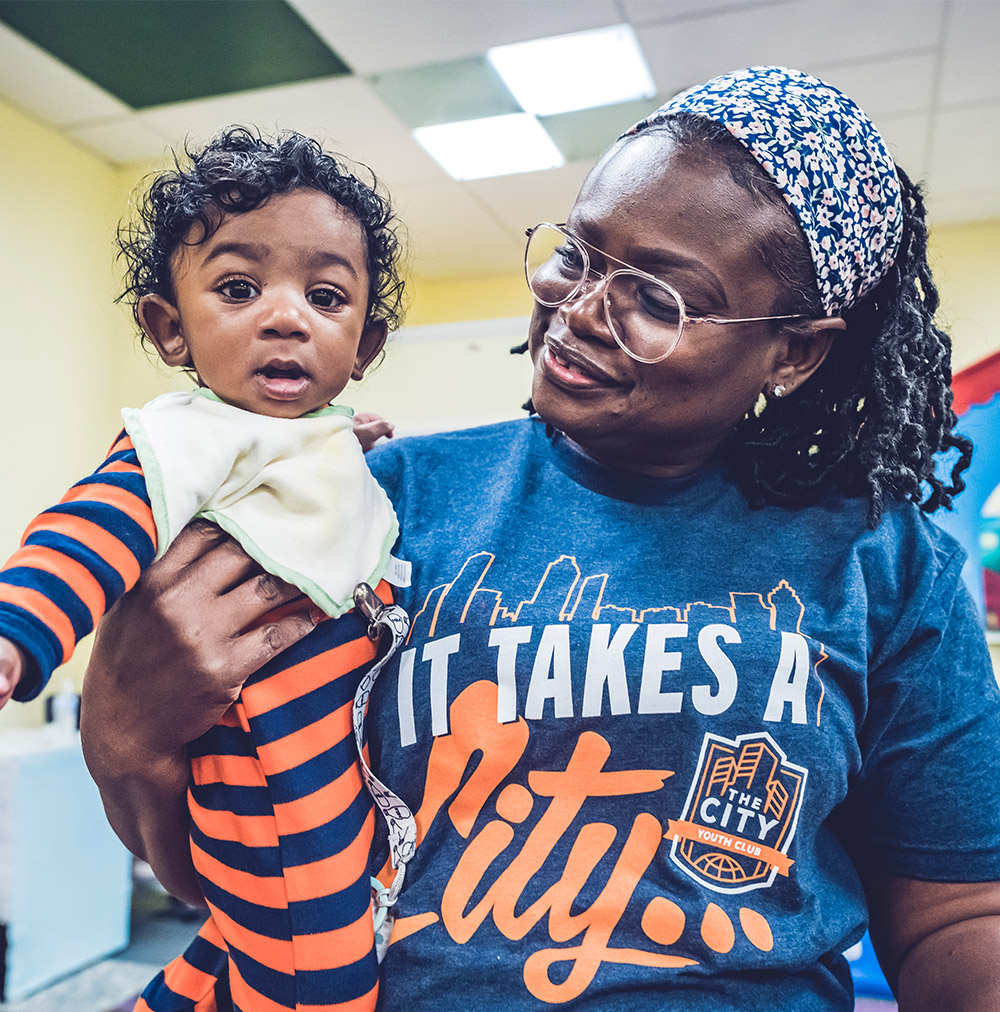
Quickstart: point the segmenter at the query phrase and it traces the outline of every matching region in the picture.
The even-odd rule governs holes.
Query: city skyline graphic
[[[462,626],[487,626],[527,624],[535,612],[547,616],[557,615],[560,622],[572,622],[577,616],[584,620],[644,624],[651,620],[700,624],[725,620],[734,625],[758,623],[763,619],[769,629],[800,632],[806,606],[784,578],[766,593],[757,591],[728,591],[728,604],[698,600],[688,602],[648,604],[611,601],[607,588],[612,575],[606,572],[585,573],[574,554],[562,554],[545,565],[533,592],[525,598],[506,600],[503,591],[486,583],[496,555],[483,550],[468,557],[452,580],[434,586],[411,617],[410,641],[416,632],[429,639]]]

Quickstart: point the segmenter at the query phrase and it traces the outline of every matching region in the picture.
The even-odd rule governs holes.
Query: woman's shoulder
[[[886,504],[879,525],[873,529],[866,522],[850,548],[865,586],[875,638],[886,649],[897,649],[920,624],[943,624],[958,599],[968,597],[961,575],[967,554],[961,545],[914,502],[897,500]],[[868,504],[864,501],[866,521]]]
[[[836,545],[842,550],[878,555],[884,560],[889,557],[905,561],[915,556],[937,568],[943,568],[956,557],[963,561],[966,553],[958,541],[915,503],[907,499],[885,499],[877,525],[873,527],[869,518],[868,497],[831,493],[819,502],[802,506],[765,506],[762,511],[771,523],[785,526],[796,537],[802,537],[807,529],[825,542],[832,551]]]
[[[917,504],[907,500],[890,501],[885,507],[880,522],[874,530],[870,529],[859,539],[863,544],[869,542],[876,546],[880,554],[906,559],[917,559],[937,573],[956,564],[960,568],[966,557],[965,551],[956,539],[937,524],[932,516],[921,510]]]
[[[486,469],[493,475],[501,469],[518,466],[532,450],[535,441],[533,431],[537,423],[530,419],[524,418],[457,430],[398,437],[379,445],[366,455],[371,471],[392,497],[394,489],[398,495],[408,483],[415,481],[440,485],[467,481],[473,476],[481,476]]]
[[[531,437],[532,419],[524,418],[468,428],[397,437],[379,444],[366,456],[373,471],[390,467],[397,467],[406,462],[420,462],[422,466],[433,460],[461,463],[468,457],[508,447],[517,450]]]

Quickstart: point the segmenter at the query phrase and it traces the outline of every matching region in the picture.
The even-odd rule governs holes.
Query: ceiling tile
[[[137,108],[346,73],[348,68],[284,0],[213,0],[209,3],[193,3],[188,0],[42,0],[0,0],[0,18],[132,107]]]
[[[0,23],[0,95],[23,110],[52,125],[59,127],[125,115],[130,111],[128,106],[4,24]]]
[[[524,229],[542,221],[561,222],[566,220],[582,184],[593,165],[593,159],[585,159],[547,172],[472,181],[466,184],[469,190],[483,206],[491,211],[496,220],[504,224],[509,234],[517,242],[519,263],[523,256]]]
[[[655,98],[651,98],[589,109],[541,118],[542,124],[552,137],[567,161],[593,161],[603,153],[617,137],[639,120],[657,108],[662,103]]]
[[[401,3],[390,0],[288,0],[311,26],[335,49],[358,74],[367,75],[400,68],[477,56],[493,46],[616,24],[621,22],[620,8],[613,0],[458,0],[407,0]]]
[[[1000,98],[1000,74],[997,69],[998,56],[1000,56],[1000,5],[994,0],[964,0],[950,5],[945,34],[938,101],[947,104]]]
[[[523,254],[521,239],[502,225],[473,195],[467,184],[449,181],[435,184],[410,186],[400,192],[396,208],[406,227],[408,251],[413,272],[423,279],[499,274],[515,269]],[[504,178],[526,180],[533,176],[545,176],[549,173],[533,173]]]
[[[878,126],[896,163],[914,180],[926,180],[928,167],[931,114],[927,112],[920,112],[879,117]]]
[[[521,107],[490,62],[483,55],[465,59],[381,73],[370,77],[369,82],[374,92],[408,125],[413,128],[523,112]]]
[[[702,16],[707,14],[724,13],[754,7],[774,6],[775,4],[790,2],[790,0],[621,0],[621,5],[629,22],[634,25],[663,23],[669,21]]]
[[[842,87],[874,116],[898,161],[916,178],[929,178],[928,210],[933,221],[962,221],[1000,215],[994,123],[1000,119],[1000,74],[996,72],[1000,2],[991,0],[727,0],[291,0],[312,24],[321,24],[325,41],[361,74],[391,78],[395,72],[442,60],[449,65],[442,102],[467,102],[477,86],[461,73],[479,63],[490,46],[618,23],[627,17],[637,28],[663,96],[732,68],[762,61],[798,65]],[[414,140],[404,119],[439,115],[414,83],[397,112],[366,78],[331,78],[152,108],[136,116],[129,107],[0,23],[0,98],[51,124],[112,162],[158,160],[166,143],[205,138],[231,122],[293,127],[321,138],[328,147],[371,165],[392,193],[413,237],[415,273],[436,278],[505,272],[521,262],[524,226],[543,220],[564,220],[592,161],[633,119],[657,105],[655,100],[550,118],[546,124],[571,160],[564,168],[460,184],[450,180]],[[931,161],[931,111],[936,100],[940,109]],[[944,54],[941,68],[933,62],[939,50]]]
[[[99,155],[119,166],[139,162],[166,162],[167,152],[175,138],[169,138],[161,131],[133,114],[124,119],[70,129],[68,135]]]
[[[810,67],[810,72],[838,88],[858,103],[878,125],[880,117],[929,108],[932,103],[937,59],[935,51],[893,57],[882,57],[857,63],[826,66],[818,63]]]
[[[258,126],[267,133],[280,128],[290,128],[315,137],[331,150],[368,165],[390,186],[443,179],[444,173],[416,142],[407,128],[381,101],[364,81],[352,77],[300,84],[162,107],[142,113],[142,118],[178,142],[189,135],[197,141],[204,141],[220,128],[232,123]]]
[[[762,64],[788,66],[809,72],[815,66],[863,60],[929,48],[938,34],[943,14],[943,0],[885,0],[876,4],[867,0],[798,0],[794,3],[760,7],[739,7],[736,11],[636,29],[659,93],[668,95],[733,69]]]
[[[1000,162],[1000,131],[985,126],[1000,123],[1000,102],[972,107],[940,110],[934,119],[928,179],[932,193],[964,192],[978,188],[991,189],[996,187]]]

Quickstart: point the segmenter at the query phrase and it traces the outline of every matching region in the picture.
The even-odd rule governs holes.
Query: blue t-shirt
[[[913,878],[964,881],[1000,879],[1000,779],[991,774],[1000,735],[1000,703],[980,625],[959,577],[963,557],[956,544],[908,503],[891,507],[875,532],[866,526],[866,502],[838,497],[806,509],[750,508],[719,464],[682,479],[647,479],[612,471],[534,419],[387,444],[368,458],[401,518],[400,556],[413,564],[413,584],[399,598],[413,620],[411,636],[375,690],[368,725],[373,769],[414,809],[419,832],[382,976],[380,1007],[384,1012],[468,1009],[721,1010],[846,1010],[852,1007],[850,973],[841,953],[861,936],[868,917],[857,868],[866,865]]]

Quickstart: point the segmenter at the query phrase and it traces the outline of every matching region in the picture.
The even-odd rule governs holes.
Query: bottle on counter
[[[60,736],[70,737],[76,734],[78,727],[79,707],[80,699],[71,679],[65,678],[62,682],[60,691],[52,696],[50,712],[50,727],[52,731]]]

